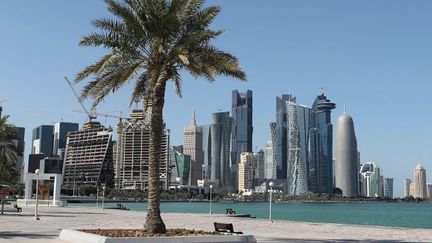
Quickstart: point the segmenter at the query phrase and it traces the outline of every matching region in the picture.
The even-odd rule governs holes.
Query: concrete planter
[[[232,242],[255,243],[257,242],[254,236],[250,235],[220,235],[198,236],[189,236],[167,237],[123,237],[111,238],[69,229],[63,229],[60,234],[59,239],[67,241],[73,243],[202,243],[208,242],[211,243],[228,243]]]

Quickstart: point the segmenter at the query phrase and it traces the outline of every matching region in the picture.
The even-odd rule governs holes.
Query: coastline
[[[213,231],[213,222],[233,223],[235,229],[242,232],[255,235],[259,242],[306,242],[329,241],[341,242],[352,241],[381,241],[404,242],[432,242],[432,229],[420,229],[393,227],[339,224],[331,223],[317,223],[281,220],[270,221],[263,219],[239,218],[230,218],[223,215],[176,213],[161,213],[168,228],[184,228]],[[1,222],[9,222],[0,224],[0,238],[16,242],[65,242],[58,240],[58,235],[61,229],[78,229],[141,228],[144,223],[146,212],[88,208],[58,208],[40,207],[40,221],[35,221],[33,214],[33,207],[24,207],[22,213],[8,212],[1,217]]]

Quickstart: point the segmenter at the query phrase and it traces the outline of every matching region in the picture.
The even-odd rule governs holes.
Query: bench
[[[20,206],[19,208],[17,204],[13,204],[15,205],[13,206],[16,210],[17,208],[17,212],[22,212],[22,208]]]
[[[244,234],[241,232],[235,232],[233,226],[234,225],[230,223],[228,224],[224,223],[220,223],[214,222],[215,232],[222,233],[240,234]]]
[[[226,208],[226,214],[232,215],[230,214],[236,214],[236,212],[231,208]]]

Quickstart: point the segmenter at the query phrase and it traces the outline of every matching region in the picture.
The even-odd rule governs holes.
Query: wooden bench
[[[17,208],[17,212],[22,212],[22,208],[20,206],[19,208],[17,204],[13,204],[15,205],[13,206],[16,210]]]
[[[232,215],[230,214],[236,214],[235,210],[234,210],[231,208],[226,208],[226,214]]]
[[[240,234],[244,234],[241,232],[235,232],[233,226],[234,225],[230,223],[228,224],[224,223],[220,223],[214,222],[215,232],[222,233]]]

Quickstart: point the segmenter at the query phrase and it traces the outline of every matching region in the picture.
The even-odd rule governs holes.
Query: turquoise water
[[[282,220],[335,223],[346,224],[374,225],[381,226],[419,228],[432,228],[432,204],[398,203],[356,202],[350,203],[273,203],[272,210],[273,220]],[[225,214],[225,208],[233,208],[237,214],[250,214],[262,219],[268,219],[269,211],[269,203],[244,203],[212,202],[212,212],[218,214]],[[161,212],[190,213],[196,213],[209,214],[209,202],[161,202]],[[147,203],[124,202],[123,205],[133,211],[146,211],[147,207]],[[69,203],[69,207],[95,207],[95,204],[85,203]],[[106,203],[104,207],[115,207],[117,203]]]

